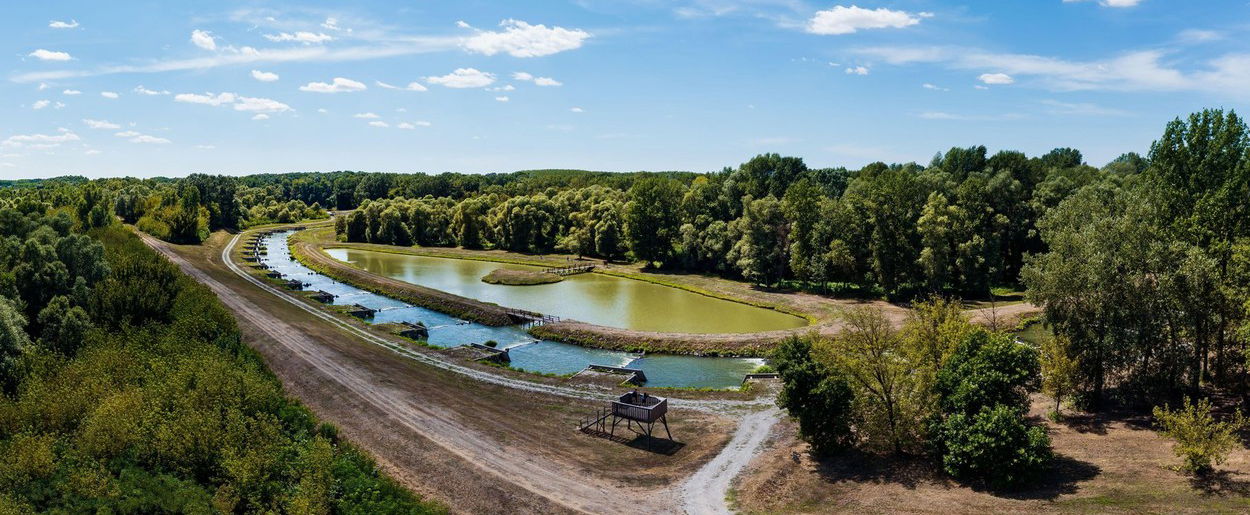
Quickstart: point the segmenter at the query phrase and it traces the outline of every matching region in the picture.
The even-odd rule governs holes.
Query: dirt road
[[[309,399],[310,392],[294,385],[300,396],[320,413],[325,411],[368,410],[383,418],[370,427],[353,427],[376,438],[398,440],[387,448],[419,446],[386,429],[392,424],[427,440],[461,462],[430,464],[431,454],[377,457],[401,481],[424,473],[439,474],[436,465],[455,469],[470,468],[469,475],[450,487],[464,490],[448,497],[458,512],[614,512],[613,507],[631,506],[633,510],[647,513],[676,512],[681,502],[694,513],[725,510],[723,501],[729,482],[759,445],[752,445],[762,417],[750,414],[736,432],[727,452],[729,456],[717,456],[682,485],[625,486],[586,474],[578,467],[545,459],[541,448],[531,452],[501,442],[499,437],[476,430],[472,424],[429,403],[415,402],[411,392],[391,385],[392,382],[309,336],[309,327],[297,327],[260,307],[232,288],[199,269],[164,243],[142,234],[144,241],[215,292],[238,316],[241,326],[253,327],[281,348],[275,351],[286,361],[277,365],[285,383],[302,383],[316,398],[334,392],[332,401]],[[407,358],[488,384],[532,392],[537,395],[602,400],[608,397],[600,392],[524,381],[463,366],[422,352],[415,352],[340,320],[253,278],[228,258],[239,238],[234,236],[220,256],[223,265],[252,285],[335,327],[337,330]],[[772,403],[767,398],[755,401],[673,400],[674,406],[706,412],[753,411]],[[346,417],[349,421],[369,418],[356,413]],[[474,497],[473,490],[492,493]]]
[[[693,515],[718,514],[731,512],[725,498],[732,482],[760,451],[772,428],[780,418],[781,414],[778,409],[773,408],[746,415],[741,421],[735,435],[723,451],[686,481],[681,488],[683,507],[686,513]]]

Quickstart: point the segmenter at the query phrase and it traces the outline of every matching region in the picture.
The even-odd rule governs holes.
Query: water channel
[[[334,305],[357,304],[379,310],[370,322],[376,324],[401,321],[422,322],[430,328],[429,345],[449,347],[495,340],[501,348],[509,349],[512,367],[532,372],[563,374],[576,373],[590,364],[596,364],[643,369],[648,379],[645,386],[678,387],[730,388],[740,384],[744,376],[763,362],[759,359],[683,356],[654,354],[643,357],[624,352],[590,348],[557,342],[535,339],[518,326],[494,327],[469,322],[435,311],[415,306],[345,284],[322,275],[304,266],[290,256],[286,241],[294,231],[272,233],[261,239],[269,254],[260,258],[262,262],[288,279],[294,279],[309,285],[305,289],[312,291],[322,290],[335,295]]]

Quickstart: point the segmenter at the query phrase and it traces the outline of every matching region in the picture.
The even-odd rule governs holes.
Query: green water
[[[674,288],[640,281],[597,274],[573,275],[558,283],[529,286],[494,285],[482,282],[480,278],[496,268],[540,270],[536,267],[478,261],[406,255],[353,249],[327,249],[330,256],[376,274],[508,307],[528,310],[605,326],[647,331],[698,333],[743,333],[803,327],[807,320],[772,310],[714,298]]]

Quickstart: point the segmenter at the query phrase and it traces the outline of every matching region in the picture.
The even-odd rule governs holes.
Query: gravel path
[[[680,488],[684,511],[691,515],[724,514],[731,512],[725,498],[732,482],[760,451],[772,428],[779,420],[781,414],[778,409],[773,408],[753,413],[743,417],[733,437],[724,450],[688,479]]]

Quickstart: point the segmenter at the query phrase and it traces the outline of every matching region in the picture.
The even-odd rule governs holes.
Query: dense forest
[[[233,317],[208,289],[191,280],[116,221],[99,185],[50,180],[35,187],[6,191],[0,203],[0,512],[100,512],[133,513],[176,512],[421,513],[442,512],[381,475],[371,459],[338,438],[335,427],[318,422],[310,411],[284,396],[280,383],[242,342]]]

